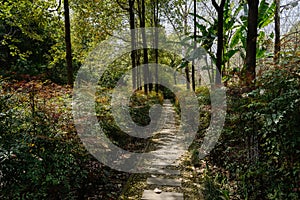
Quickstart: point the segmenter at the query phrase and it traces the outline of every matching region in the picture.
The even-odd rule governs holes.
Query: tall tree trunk
[[[223,29],[224,19],[223,21],[224,15],[224,11],[225,1],[227,0],[221,0],[221,2],[219,6],[215,0],[212,0],[212,3],[216,10],[218,14],[218,30],[217,39],[218,37],[217,47],[216,62],[217,72],[215,78],[215,84],[221,84],[222,65],[223,51],[224,46],[223,41],[224,38],[223,33]]]
[[[132,72],[132,83],[133,89],[136,88],[137,81],[137,77],[136,60],[136,49],[135,51],[136,45],[136,41],[135,43],[136,38],[135,25],[134,6],[134,1],[136,0],[129,0],[129,9],[128,9],[130,20],[131,38],[131,54]]]
[[[143,86],[142,88],[142,77],[140,68],[137,68],[137,84],[141,86],[137,89],[142,90]],[[140,66],[141,62],[140,63],[141,53],[140,51],[136,51],[136,66]],[[140,37],[138,35],[138,37],[136,39]]]
[[[65,25],[65,35],[66,53],[67,73],[68,85],[73,86],[73,74],[72,57],[71,38],[70,29],[70,22],[69,9],[69,5],[68,0],[64,0],[64,7]]]
[[[196,15],[197,7],[196,0],[194,0],[194,20],[193,18],[194,24],[194,51],[195,51],[197,47],[196,38],[197,31],[196,26]],[[195,90],[195,59],[193,59],[192,64],[192,88],[194,92]]]
[[[281,42],[280,39],[280,0],[275,0],[275,32],[275,36],[274,53],[274,63],[279,63],[280,59]]]
[[[148,82],[149,78],[148,60],[148,56],[147,41],[145,30],[145,0],[141,0],[141,8],[140,10],[139,8],[140,16],[139,14],[140,20],[140,27],[142,30],[141,29],[143,48],[143,63],[145,67],[142,69],[144,69],[143,73],[144,83],[144,88],[145,94],[148,94],[148,86],[146,83]],[[140,2],[139,0],[138,0],[138,5]],[[140,6],[138,7],[140,8]]]
[[[257,32],[258,24],[258,14],[259,0],[248,0],[248,5],[249,9],[248,16],[248,29],[247,36],[246,57],[245,82],[248,87],[247,89],[248,91],[253,89],[254,87],[254,83],[256,76],[256,49],[258,30]],[[259,142],[260,140],[257,135],[257,131],[254,130],[252,134],[247,136],[248,144],[249,161],[254,162],[258,159],[259,153],[257,147],[259,146]],[[253,124],[254,122],[254,118],[252,118]]]
[[[184,20],[184,35],[187,35],[188,33],[188,28],[187,30],[188,26],[188,1],[185,1],[185,6],[183,15],[184,17],[183,22]],[[189,65],[187,64],[185,68],[186,79],[187,79],[186,87],[189,91],[190,87],[190,80],[189,69]]]
[[[247,39],[246,54],[246,58],[245,81],[246,85],[251,87],[256,77],[256,50],[257,38],[258,32],[257,34],[258,20],[258,10],[259,0],[248,0],[249,11],[248,16],[248,26]]]
[[[158,0],[155,0],[154,3],[155,4],[154,7],[154,18],[155,34],[154,48],[155,54],[155,61],[156,65],[155,70],[155,83],[156,81],[155,88],[156,94],[158,94],[158,86],[159,82],[158,77],[158,8],[159,10],[158,5]]]

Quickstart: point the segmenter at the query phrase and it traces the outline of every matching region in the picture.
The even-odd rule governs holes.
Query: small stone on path
[[[163,191],[157,188],[155,188],[154,191],[155,193],[159,194]]]

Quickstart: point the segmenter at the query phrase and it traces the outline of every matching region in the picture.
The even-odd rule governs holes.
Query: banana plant
[[[206,53],[208,53],[210,57],[214,64],[216,61],[216,56],[212,50],[213,45],[217,37],[217,20],[213,20],[213,22],[211,22],[203,17],[199,15],[196,14],[196,16],[197,20],[201,19],[209,25],[205,26],[202,24],[198,22],[196,22],[196,27],[200,30],[201,34],[201,35],[197,34],[196,36],[192,35],[188,36],[181,41],[181,44],[187,47],[187,51],[185,59],[183,59],[181,63],[177,68],[178,69],[182,69],[186,67],[192,60],[201,58],[199,57],[206,54],[201,51],[205,48]],[[213,83],[214,78],[213,77],[214,71],[212,63],[211,65],[207,64],[207,66],[204,66],[200,67],[204,70],[207,70],[209,76],[210,82],[211,83]],[[198,48],[194,49],[194,42],[196,42],[200,44]],[[194,16],[194,13],[190,13],[190,14]],[[194,41],[194,37],[196,37],[196,38]],[[204,59],[207,61],[207,58]]]
[[[223,67],[222,71],[225,71],[225,63],[229,63],[231,58],[237,53],[240,53],[241,58],[244,60],[246,55],[245,52],[246,47],[247,29],[247,25],[248,9],[246,1],[243,1],[237,5],[229,0],[227,0],[224,7],[224,25],[223,29],[224,33],[224,47],[222,63],[223,63]],[[204,48],[210,56],[215,64],[216,58],[215,53],[212,48],[217,38],[217,19],[213,18],[210,20],[202,16],[196,14],[197,20],[196,25],[200,33],[196,37],[196,42],[200,43],[199,48]],[[258,28],[259,28],[257,52],[257,59],[264,57],[267,49],[264,44],[265,40],[272,36],[272,33],[269,37],[262,29],[271,23],[273,19],[275,8],[275,4],[273,3],[269,4],[266,0],[262,0],[259,6]],[[188,57],[187,55],[187,61],[197,58],[198,54],[196,49],[192,54],[193,48],[193,44],[186,42],[191,40],[195,37],[192,35],[182,40],[182,42],[187,45],[188,43],[190,52]],[[184,62],[180,67],[184,66],[189,62]],[[191,12],[190,15],[195,16]]]
[[[258,26],[259,32],[257,40],[257,58],[259,59],[265,56],[266,50],[264,43],[267,38],[268,40],[266,33],[262,29],[267,26],[274,21],[273,20],[275,10],[275,6],[274,2],[270,4],[270,3],[266,2],[266,0],[262,0],[260,3],[258,13],[259,14],[258,19]],[[244,14],[240,16],[240,18],[238,21],[239,25],[236,27],[238,27],[233,35],[229,44],[230,47],[238,47],[241,56],[244,61],[245,57],[246,42],[247,30],[247,26],[248,8],[246,4],[243,5],[244,10]],[[272,38],[274,34],[272,34],[268,37]]]
[[[224,47],[222,61],[222,71],[225,71],[225,64],[240,50],[235,46],[229,46],[228,44],[233,34],[234,30],[236,30],[238,26],[236,23],[238,17],[244,5],[240,4],[236,7],[232,2],[231,4],[229,0],[226,0],[224,8],[224,27],[223,25],[224,37],[223,39],[224,43]],[[216,63],[216,56],[214,50],[212,48],[217,39],[217,28],[218,22],[216,18],[212,18],[212,21],[211,21],[200,15],[196,15],[197,19],[196,25],[200,33],[200,34],[196,36],[197,42],[200,43],[200,47],[204,48],[210,56],[213,62]],[[191,53],[188,58],[192,60],[193,59],[197,58],[197,53]],[[185,40],[189,40],[194,37],[190,36]],[[191,12],[190,14],[194,16]]]

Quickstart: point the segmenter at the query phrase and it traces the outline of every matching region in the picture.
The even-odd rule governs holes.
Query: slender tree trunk
[[[248,16],[248,29],[247,36],[246,57],[246,61],[245,82],[248,87],[247,89],[248,91],[253,89],[256,76],[256,48],[257,38],[258,18],[258,14],[259,0],[248,0],[249,11]],[[260,146],[259,145],[259,139],[257,135],[255,129],[252,134],[247,136],[248,141],[248,145],[249,161],[256,162],[254,161],[258,159],[259,153],[256,147]],[[252,120],[254,124],[254,117],[253,116]]]
[[[140,10],[139,8],[140,13],[139,18],[140,16],[140,27],[142,30],[141,29],[143,48],[143,63],[145,67],[142,69],[144,69],[143,73],[144,83],[144,88],[145,94],[148,94],[148,86],[146,83],[148,82],[149,78],[148,60],[148,55],[147,42],[145,30],[145,0],[141,0],[141,8]],[[138,5],[140,2],[140,1],[138,1]],[[140,6],[138,7],[140,8]]]
[[[248,0],[249,11],[248,16],[248,28],[247,37],[246,58],[246,65],[245,78],[245,82],[247,86],[252,86],[254,81],[255,81],[256,75],[256,50],[257,38],[258,32],[257,34],[258,20],[258,10],[259,0]]]
[[[218,40],[217,45],[216,64],[217,70],[215,78],[216,78],[215,82],[217,85],[222,83],[221,82],[222,66],[223,50],[224,46],[223,41],[224,38],[223,33],[223,29],[224,19],[223,21],[224,15],[224,11],[225,1],[227,0],[221,0],[221,2],[219,6],[215,0],[212,0],[213,5],[217,11],[218,15],[218,35],[217,33]]]
[[[73,74],[72,57],[71,39],[70,28],[70,22],[69,9],[69,5],[68,0],[64,0],[64,8],[65,14],[64,12],[65,20],[65,35],[66,53],[67,73],[68,85],[73,86]]]
[[[187,26],[188,28],[188,3],[189,2],[185,1],[185,7],[183,15],[184,17],[184,35],[187,35],[188,33]],[[189,65],[187,64],[185,68],[185,72],[187,81],[186,86],[187,89],[190,90],[190,80],[189,69]]]
[[[142,77],[140,68],[137,68],[137,84],[140,85],[139,90],[142,90]],[[136,66],[140,66],[141,62],[140,61],[141,55],[140,51],[136,51]],[[136,37],[139,38],[139,37],[140,36]]]
[[[196,15],[197,7],[196,0],[194,0],[194,20],[193,18],[194,22],[194,51],[195,51],[197,47],[196,38],[197,31],[196,26]],[[195,59],[193,59],[192,64],[192,88],[194,92],[195,90]]]
[[[158,0],[155,0],[154,11],[154,16],[155,32],[155,44],[154,46],[155,50],[154,48],[155,54],[155,61],[156,65],[155,72],[155,82],[156,80],[155,89],[157,95],[158,93],[158,86],[159,82],[158,77],[158,55],[159,57],[158,52],[158,8],[159,10],[158,5]]]
[[[129,0],[129,9],[128,9],[130,20],[131,38],[131,54],[132,72],[132,83],[133,89],[135,89],[137,85],[137,78],[136,61],[136,49],[135,51],[136,45],[136,41],[135,43],[136,38],[135,25],[134,6],[134,1],[136,0]]]
[[[280,59],[280,53],[281,47],[280,34],[280,0],[275,0],[275,32],[275,36],[274,53],[274,63],[279,63]]]

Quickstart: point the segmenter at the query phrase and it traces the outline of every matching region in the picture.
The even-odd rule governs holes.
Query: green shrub
[[[96,111],[98,119],[102,129],[108,138],[116,145],[128,150],[143,151],[147,144],[148,139],[133,137],[128,134],[122,131],[117,125],[112,115],[111,110],[111,92],[114,90],[101,88],[97,93],[96,102]],[[130,117],[131,118],[124,121],[129,120],[141,126],[147,126],[150,122],[149,109],[155,104],[162,104],[163,97],[161,91],[158,95],[154,92],[150,92],[147,96],[142,91],[138,90],[130,97],[129,103],[128,101],[129,108],[126,106],[119,108],[118,112],[125,111],[122,109],[129,109]],[[124,116],[121,113],[120,116]]]
[[[208,87],[204,86],[199,86],[201,87],[197,87],[195,90],[195,92],[198,98],[198,100],[201,106],[201,104],[206,104],[206,105],[210,104],[210,92]]]
[[[299,133],[300,135],[300,90],[299,67],[295,64],[290,64],[289,66],[279,67],[266,71],[262,77],[257,80],[257,88],[249,93],[235,92],[229,93],[228,98],[228,108],[225,126],[220,140],[217,146],[210,154],[210,160],[229,171],[231,180],[235,180],[238,187],[238,194],[244,199],[299,199],[299,185],[300,179],[299,174],[300,168],[299,159],[300,161],[299,152],[296,148],[300,146]]]
[[[86,164],[89,159],[75,134],[74,130],[69,125],[71,121],[70,108],[65,106],[68,94],[50,97],[50,95],[55,88],[45,88],[43,84],[39,82],[19,83],[19,85],[15,85],[18,90],[13,90],[12,87],[5,87],[6,83],[2,81],[0,100],[0,128],[1,132],[0,137],[0,170],[1,174],[0,183],[0,199],[72,199],[77,196],[81,188],[87,180],[87,173]],[[41,95],[45,95],[51,99],[41,99]]]

